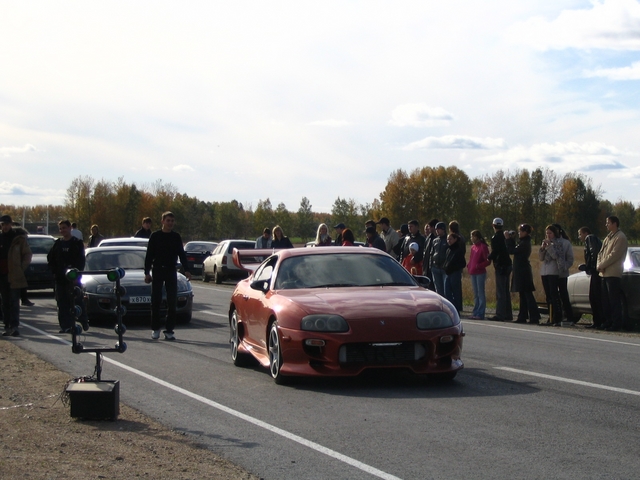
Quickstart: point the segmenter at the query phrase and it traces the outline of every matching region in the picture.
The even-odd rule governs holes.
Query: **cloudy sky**
[[[504,169],[548,167],[560,173],[575,172],[589,176],[609,200],[640,202],[640,2],[635,0],[575,0],[269,1],[118,2],[0,0],[0,203],[20,205],[61,204],[72,179],[80,175],[146,186],[160,180],[204,201],[237,201],[255,207],[261,198],[297,211],[302,196],[309,197],[314,211],[329,211],[337,196],[368,204],[381,193],[391,172],[399,168],[409,171],[425,166],[458,166],[472,178]]]

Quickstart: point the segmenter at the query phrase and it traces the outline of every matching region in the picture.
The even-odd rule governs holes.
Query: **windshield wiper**
[[[403,282],[388,282],[384,283],[379,283],[364,285],[362,286],[414,286],[414,285],[409,283]]]

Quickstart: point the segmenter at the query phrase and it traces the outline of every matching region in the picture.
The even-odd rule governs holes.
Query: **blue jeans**
[[[485,315],[486,307],[485,284],[486,284],[486,272],[481,274],[474,274],[470,275],[474,296],[474,305],[473,309],[472,316],[477,317],[484,319]]]
[[[432,267],[431,271],[433,276],[433,282],[435,287],[435,291],[442,296],[446,296],[445,295],[444,283],[446,275],[443,268]]]
[[[444,281],[445,298],[451,302],[459,313],[462,312],[463,307],[462,294],[462,270],[458,270],[446,275],[445,282]]]

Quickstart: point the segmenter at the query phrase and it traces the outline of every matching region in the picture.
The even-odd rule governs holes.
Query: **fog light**
[[[305,340],[305,345],[309,346],[318,347],[323,347],[325,346],[325,342],[324,340],[316,339],[309,339]]]
[[[453,341],[454,339],[454,337],[450,335],[447,335],[440,338],[440,343],[449,343]]]

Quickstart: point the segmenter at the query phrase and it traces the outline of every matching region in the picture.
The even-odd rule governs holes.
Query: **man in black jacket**
[[[74,288],[80,287],[79,282],[72,282],[67,280],[66,273],[67,269],[83,270],[85,266],[85,254],[83,242],[71,234],[71,221],[63,220],[57,224],[61,235],[54,243],[47,256],[49,267],[54,276],[56,292],[56,298],[58,309],[58,318],[60,326],[60,333],[70,333],[75,324],[75,320],[71,312],[72,305],[83,307],[82,294]],[[86,313],[83,308],[80,320],[85,331],[89,328]]]
[[[513,319],[510,289],[510,277],[512,269],[512,261],[508,252],[505,235],[503,231],[503,220],[500,218],[494,218],[493,223],[494,234],[491,240],[491,253],[487,258],[493,262],[495,270],[496,294],[496,315],[491,318],[491,320],[502,321],[512,321]]]
[[[192,275],[186,270],[187,262],[181,236],[172,230],[175,224],[175,215],[171,212],[165,212],[162,216],[162,229],[154,232],[150,236],[145,259],[145,283],[152,283],[151,305],[152,311],[152,334],[151,338],[155,340],[159,338],[162,321],[160,317],[160,308],[162,300],[162,287],[165,286],[167,297],[167,318],[164,332],[165,340],[175,341],[174,330],[176,322],[177,298],[177,270],[176,259],[179,258],[185,270],[184,274],[189,281]]]
[[[603,323],[603,315],[602,296],[601,279],[597,271],[597,257],[602,245],[602,243],[596,235],[592,234],[588,227],[581,227],[578,232],[578,237],[584,244],[584,253],[585,263],[578,266],[580,271],[584,271],[590,276],[589,299],[592,311],[593,323],[585,328],[599,328]]]

